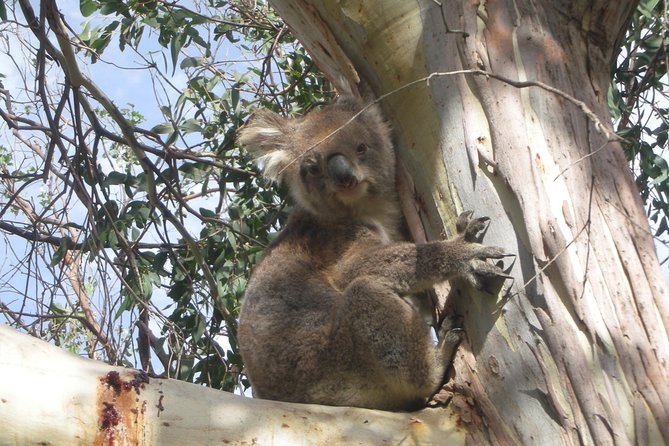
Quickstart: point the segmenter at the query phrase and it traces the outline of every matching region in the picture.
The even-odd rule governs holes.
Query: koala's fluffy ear
[[[244,146],[255,156],[258,163],[262,168],[264,176],[273,181],[281,182],[281,171],[286,167],[291,160],[290,147],[291,136],[293,129],[289,120],[277,114],[267,110],[259,110],[253,116],[249,122],[239,131],[237,141]]]

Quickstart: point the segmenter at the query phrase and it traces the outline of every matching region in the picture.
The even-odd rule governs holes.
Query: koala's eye
[[[363,143],[362,143],[358,145],[356,149],[356,153],[359,155],[362,155],[366,153],[369,147],[367,144]]]
[[[315,162],[311,162],[313,163],[310,163],[305,166],[306,170],[307,173],[311,176],[319,176],[321,175],[321,171],[320,166]]]

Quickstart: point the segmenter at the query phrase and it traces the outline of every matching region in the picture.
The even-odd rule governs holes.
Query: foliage
[[[667,96],[667,58],[668,16],[666,3],[662,0],[642,0],[639,5],[624,39],[613,75],[613,82],[609,97],[609,105],[616,120],[618,134],[625,138],[624,148],[636,177],[636,182],[647,205],[648,214],[656,229],[656,237],[669,235],[669,168],[666,157],[667,142],[669,127],[669,96]]]
[[[76,11],[63,11],[71,41],[39,46],[40,41],[57,42],[52,30],[58,28],[58,17],[45,7],[49,26],[28,26],[38,15],[27,0],[2,3],[8,18],[0,30],[6,42],[2,78],[13,86],[0,86],[3,98],[0,116],[12,133],[5,132],[6,144],[0,148],[0,223],[13,259],[2,265],[0,310],[9,323],[82,354],[232,391],[239,386],[241,362],[235,338],[237,311],[250,270],[285,219],[285,204],[274,188],[260,179],[248,156],[234,145],[235,131],[258,105],[287,113],[301,112],[332,97],[331,87],[313,68],[313,62],[294,41],[279,18],[265,4],[234,0],[198,1],[182,4],[147,1],[80,0],[80,13],[87,20],[75,37]],[[106,64],[107,75],[121,80],[139,68],[145,74],[143,88],[152,85],[156,112],[148,117],[133,104],[119,108],[91,79],[75,82],[87,59],[91,65]],[[111,62],[104,58],[111,52],[126,62]],[[76,49],[77,57],[68,57],[67,45]],[[132,68],[120,68],[139,59]]]

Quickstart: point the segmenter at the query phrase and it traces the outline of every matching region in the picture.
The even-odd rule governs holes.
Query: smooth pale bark
[[[37,339],[0,324],[0,445],[153,445],[157,446],[238,445],[369,445],[387,444],[422,445],[464,444],[464,430],[450,427],[457,418],[453,412],[444,409],[424,411],[418,414],[396,413],[359,409],[283,403],[246,398],[175,380],[145,379],[136,371],[81,358]],[[115,391],[113,385],[134,380],[137,385]],[[119,379],[114,378],[109,372],[119,372]]]
[[[383,96],[382,105],[395,128],[399,152],[414,184],[403,184],[404,197],[410,196],[427,238],[438,238],[452,232],[454,216],[466,208],[493,219],[485,241],[517,253],[513,284],[507,295],[496,300],[487,295],[455,296],[456,309],[463,315],[467,338],[457,355],[452,387],[467,398],[458,407],[472,444],[659,444],[669,441],[669,293],[657,260],[641,202],[619,143],[608,141],[609,117],[606,102],[613,51],[637,2],[626,0],[565,1],[365,0],[274,0],[270,1],[340,91]],[[435,73],[462,70],[483,70],[516,82],[537,81],[564,92],[568,97],[537,86],[520,88],[490,76],[456,74],[435,76],[428,81],[411,83]]]

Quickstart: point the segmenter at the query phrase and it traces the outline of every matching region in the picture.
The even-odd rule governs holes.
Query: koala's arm
[[[438,283],[457,277],[463,278],[473,286],[480,289],[492,278],[507,276],[501,268],[486,261],[488,259],[496,259],[508,256],[501,248],[479,244],[471,241],[485,226],[485,219],[469,219],[471,213],[463,216],[459,224],[459,235],[451,240],[429,242],[424,244],[400,243],[381,245],[362,254],[349,257],[350,261],[345,263],[345,269],[342,278],[344,283],[350,283],[358,277],[369,277],[380,283],[384,284],[400,295],[411,294],[422,291]]]

